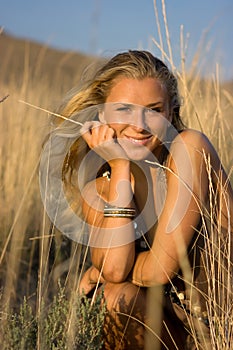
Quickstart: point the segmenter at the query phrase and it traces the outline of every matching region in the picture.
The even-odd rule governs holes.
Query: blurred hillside
[[[13,80],[15,87],[21,87],[23,83],[30,82],[33,86],[37,86],[45,81],[50,81],[55,93],[59,93],[63,94],[79,83],[80,78],[86,68],[91,66],[99,61],[96,57],[92,57],[79,52],[65,51],[55,49],[45,45],[28,40],[14,37],[4,32],[0,36],[0,67],[1,85],[8,85]],[[233,92],[233,81],[228,81],[223,84],[223,88],[232,94]],[[0,89],[0,99],[3,92],[1,87]]]
[[[3,85],[8,86],[13,85],[17,88],[21,88],[23,84],[30,84],[31,86],[35,87],[46,82],[47,86],[49,81],[53,89],[54,93],[64,94],[68,90],[78,83],[81,76],[87,67],[98,60],[94,57],[88,56],[81,53],[75,52],[57,50],[41,44],[27,40],[14,37],[3,32],[0,36],[0,73],[1,79],[0,98],[4,91],[1,91]]]
[[[11,80],[15,80],[19,86],[22,84],[27,71],[28,78],[38,82],[45,77],[49,80],[53,81],[58,78],[62,78],[62,84],[64,88],[71,88],[70,83],[78,82],[79,79],[84,70],[92,63],[97,62],[97,58],[86,55],[79,52],[65,51],[55,49],[45,45],[28,40],[14,37],[4,32],[0,36],[0,66],[1,82],[6,84]],[[224,85],[225,89],[232,93],[233,91],[233,81],[227,81]]]
[[[42,144],[49,130],[49,114],[42,111],[38,108],[47,109],[52,112],[59,106],[66,93],[79,84],[81,77],[87,67],[95,67],[95,63],[100,62],[97,58],[78,53],[61,51],[27,40],[14,37],[5,33],[0,33],[0,102],[1,137],[0,142],[0,166],[1,188],[0,205],[2,209],[1,218],[1,227],[6,235],[16,217],[22,201],[22,197],[26,196],[24,200],[28,207],[25,212],[30,213],[29,217],[34,221],[32,226],[25,221],[25,226],[31,226],[35,230],[40,225],[39,210],[35,205],[41,205],[37,176],[37,167]],[[25,101],[36,107],[29,106],[20,101]],[[22,226],[22,216],[19,222]],[[31,181],[33,171],[35,175]],[[31,192],[29,195],[29,187]]]

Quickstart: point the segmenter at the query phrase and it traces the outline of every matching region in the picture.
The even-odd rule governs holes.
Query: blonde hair
[[[180,100],[177,80],[175,76],[161,60],[155,57],[149,51],[129,50],[129,51],[118,54],[112,58],[99,69],[90,80],[85,83],[79,91],[74,93],[71,97],[62,104],[58,112],[67,118],[76,113],[91,106],[105,103],[107,97],[116,79],[122,76],[135,79],[143,79],[147,77],[150,77],[158,79],[163,87],[164,87],[168,97],[170,111],[172,114],[172,123],[177,130],[183,129],[183,124],[180,117]]]

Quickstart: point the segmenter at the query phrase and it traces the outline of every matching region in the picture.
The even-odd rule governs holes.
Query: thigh
[[[145,322],[146,300],[146,289],[138,287],[129,282],[119,283],[120,284],[106,283],[104,286],[104,294],[107,305],[108,311],[106,318],[104,333],[105,335],[105,344],[104,349],[116,349],[120,350],[127,349],[144,349],[144,328]]]
[[[162,286],[155,287],[147,289],[138,287],[129,282],[126,282],[118,284],[106,283],[104,287],[104,293],[107,305],[108,311],[105,322],[104,333],[105,344],[104,349],[132,350],[137,349],[137,350],[144,349],[146,345],[148,349],[173,350],[182,350],[186,349],[187,336],[188,334],[183,323],[179,319],[174,312],[173,308],[169,300],[165,298]]]

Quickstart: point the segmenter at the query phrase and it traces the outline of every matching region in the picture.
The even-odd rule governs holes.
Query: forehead
[[[146,105],[159,102],[157,101],[165,102],[167,97],[165,89],[157,78],[152,78],[136,79],[134,78],[120,77],[115,80],[111,88],[107,97],[106,102],[125,102],[138,104],[142,105]]]

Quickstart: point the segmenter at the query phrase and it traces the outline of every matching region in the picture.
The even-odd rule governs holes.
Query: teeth
[[[143,140],[131,138],[132,141],[137,142],[139,143],[143,141]]]
[[[142,144],[145,143],[148,139],[149,138],[141,139],[135,139],[132,137],[131,137],[128,139],[134,143]]]
[[[137,143],[143,143],[147,141],[149,139],[147,138],[141,139],[137,139],[130,137],[129,139],[134,142]]]

